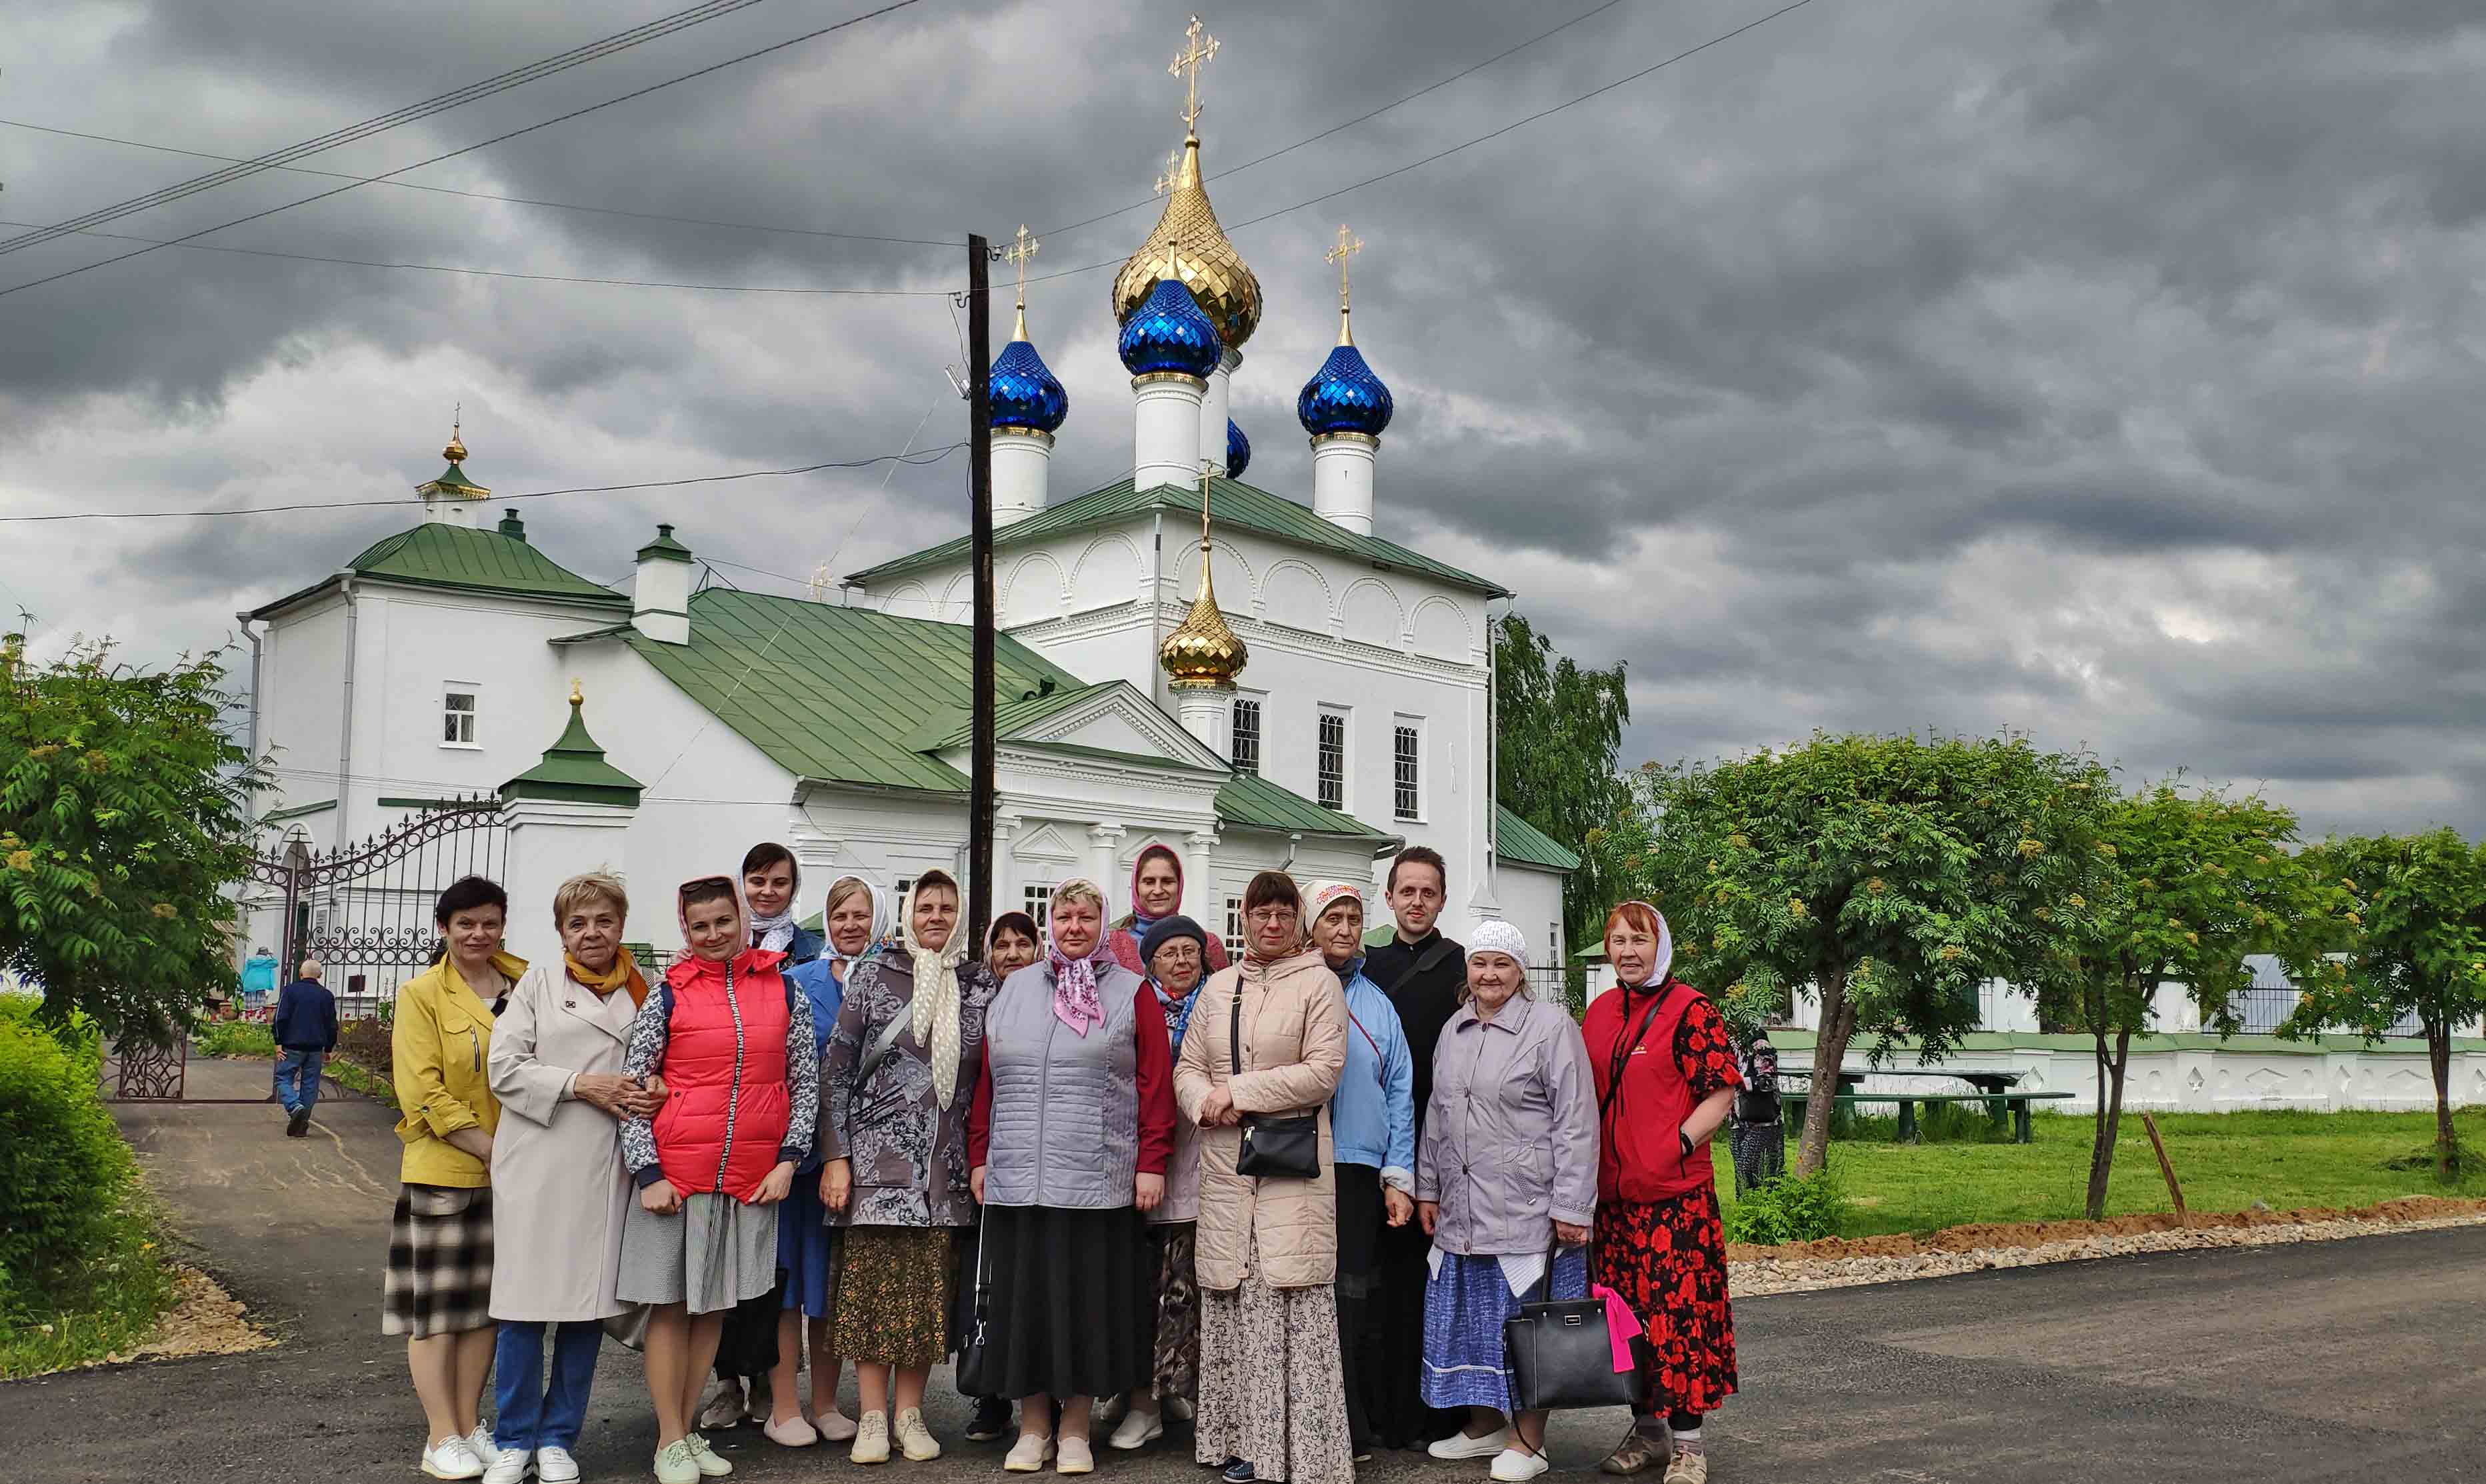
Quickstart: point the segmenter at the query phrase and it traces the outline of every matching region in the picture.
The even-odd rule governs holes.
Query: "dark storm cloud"
[[[1501,579],[1569,653],[1631,666],[1634,756],[1716,756],[1828,728],[2027,729],[2153,778],[2175,770],[2260,784],[2324,827],[2485,824],[2486,579],[2476,470],[2486,466],[2481,16],[2462,3],[1818,3],[1746,37],[1441,163],[1234,233],[1269,300],[1233,394],[1264,486],[1300,497],[1310,478],[1292,398],[1336,337],[1330,233],[1355,224],[1358,342],[1399,397],[1377,484],[1383,533]],[[433,473],[449,402],[464,402],[472,472],[504,493],[804,463],[956,440],[956,249],[594,215],[373,186],[207,239],[281,251],[575,276],[933,290],[911,298],[790,297],[533,284],[171,250],[0,300],[0,498],[16,507],[182,508],[401,495]],[[862,28],[415,174],[423,183],[731,222],[915,237],[1039,230],[1030,321],[1074,404],[1053,465],[1057,495],[1115,479],[1130,457],[1129,398],[1105,311],[1111,269],[1147,230],[1154,204],[1067,232],[1045,229],[1139,201],[1177,139],[1179,7],[928,2]],[[678,7],[62,4],[20,22],[45,69],[11,69],[4,117],[235,155],[276,147],[557,51]],[[1265,165],[1232,167],[1520,41],[1576,9],[1297,1],[1213,13],[1205,156],[1220,215],[1233,225],[1380,173],[1597,86],[1761,14],[1731,0],[1627,1],[1464,81]],[[157,654],[222,635],[234,611],[318,578],[409,511],[13,530],[0,580],[54,631],[115,631]],[[962,529],[962,460],[933,467],[526,503],[530,537],[574,569],[610,580],[659,517],[755,588],[852,570]],[[531,123],[853,14],[861,2],[781,0],[306,163],[375,172]],[[214,168],[213,164],[0,127],[8,216],[47,222]],[[231,185],[105,230],[173,236],[337,183],[295,175]],[[129,247],[89,238],[0,256],[0,288]]]

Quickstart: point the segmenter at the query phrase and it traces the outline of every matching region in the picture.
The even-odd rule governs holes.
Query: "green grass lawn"
[[[1894,1120],[1859,1119],[1854,1137],[1833,1140],[1830,1159],[1846,1201],[1840,1236],[1919,1233],[1970,1223],[2070,1220],[2082,1217],[2093,1123],[2087,1115],[2035,1114],[2031,1145],[1983,1141],[1991,1136],[1973,1115],[1929,1122],[1928,1141],[1909,1146],[1891,1141]],[[2236,1212],[2260,1201],[2275,1209],[2361,1206],[2399,1196],[2425,1195],[2486,1196],[2486,1177],[2445,1188],[2427,1173],[2389,1169],[2385,1162],[2432,1145],[2432,1113],[2248,1112],[2224,1114],[2168,1114],[2157,1119],[2193,1211]],[[2122,1118],[2107,1210],[2109,1217],[2173,1209],[2139,1116]],[[2465,1143],[2486,1147],[2486,1108],[2470,1108],[2454,1115]],[[1730,1166],[1723,1142],[1716,1155],[1722,1202],[1732,1205]]]

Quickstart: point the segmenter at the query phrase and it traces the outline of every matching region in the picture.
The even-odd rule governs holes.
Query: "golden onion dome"
[[[1224,619],[1213,593],[1211,549],[1203,535],[1202,545],[1202,569],[1197,596],[1186,618],[1160,645],[1160,662],[1174,687],[1186,689],[1231,688],[1248,661],[1248,649]]]
[[[1157,226],[1120,270],[1113,289],[1117,323],[1128,320],[1161,279],[1177,276],[1216,325],[1227,347],[1239,350],[1257,327],[1262,313],[1261,289],[1256,276],[1224,234],[1202,184],[1197,133],[1187,137],[1179,161],[1170,174],[1170,196]]]

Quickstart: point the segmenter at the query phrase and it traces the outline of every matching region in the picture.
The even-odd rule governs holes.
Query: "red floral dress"
[[[1709,1413],[1737,1388],[1738,1375],[1721,1214],[1714,1182],[1659,1202],[1600,1201],[1595,1214],[1592,1250],[1596,1280],[1621,1295],[1645,1326],[1643,1372],[1646,1413]],[[1735,1050],[1722,1018],[1705,999],[1697,999],[1686,1010],[1673,1035],[1672,1056],[1696,1104],[1721,1089],[1740,1085]]]

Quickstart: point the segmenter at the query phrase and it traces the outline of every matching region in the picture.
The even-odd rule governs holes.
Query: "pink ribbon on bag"
[[[1591,1295],[1602,1300],[1605,1307],[1613,1358],[1613,1370],[1618,1373],[1632,1369],[1634,1364],[1629,1342],[1643,1333],[1643,1326],[1634,1312],[1618,1293],[1604,1284],[1593,1284]]]

